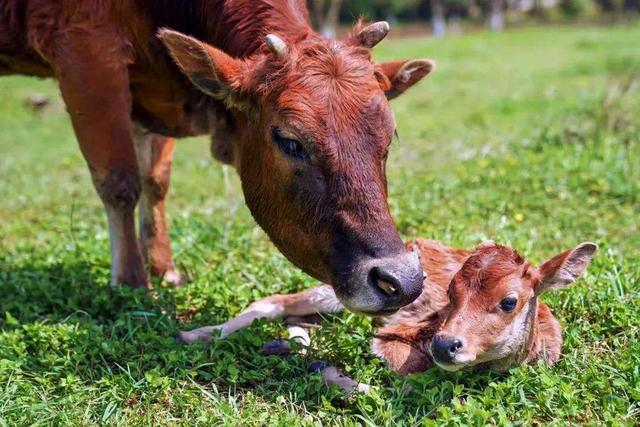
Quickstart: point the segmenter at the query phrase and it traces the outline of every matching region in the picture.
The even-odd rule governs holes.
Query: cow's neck
[[[304,0],[193,0],[189,1],[179,0],[146,0],[153,11],[157,25],[170,27],[178,31],[188,34],[219,48],[236,57],[245,57],[256,51],[261,46],[266,33],[275,33],[290,43],[295,43],[313,34],[308,18],[308,13]]]

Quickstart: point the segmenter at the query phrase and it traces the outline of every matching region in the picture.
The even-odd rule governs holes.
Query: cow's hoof
[[[168,283],[169,283],[174,287],[181,287],[184,283],[184,279],[180,272],[177,270],[170,270],[166,272],[165,272],[163,276],[163,280]]]

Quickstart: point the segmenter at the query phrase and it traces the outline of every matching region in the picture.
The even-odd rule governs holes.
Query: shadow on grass
[[[281,405],[282,396],[312,412],[336,408],[359,412],[360,404],[372,398],[364,395],[346,397],[338,389],[330,389],[323,385],[320,376],[307,373],[313,360],[324,359],[339,366],[350,365],[357,378],[362,371],[378,385],[387,405],[395,413],[419,410],[427,414],[456,394],[458,384],[478,389],[501,376],[496,373],[453,375],[434,369],[409,380],[413,391],[405,392],[403,380],[383,368],[383,363],[374,359],[366,344],[360,345],[351,359],[341,352],[322,349],[311,350],[307,356],[295,354],[284,358],[260,355],[261,345],[274,339],[273,328],[264,321],[210,345],[200,344],[188,346],[175,344],[172,339],[182,327],[176,317],[176,290],[160,287],[152,296],[143,290],[132,290],[124,287],[112,288],[106,284],[108,273],[104,267],[89,261],[55,260],[38,259],[36,253],[32,260],[13,262],[5,257],[0,259],[0,358],[19,362],[20,369],[53,384],[66,381],[70,375],[79,378],[82,384],[108,388],[116,387],[117,393],[138,405],[148,404],[165,392],[183,388],[185,384],[202,390],[202,404],[213,388],[220,390],[219,399],[225,400],[225,390],[231,390],[234,396],[250,392],[259,399]]]
[[[167,301],[150,297],[146,291],[120,287],[112,288],[106,284],[108,274],[104,268],[88,261],[78,261],[60,260],[50,261],[36,258],[39,254],[34,254],[34,259],[13,263],[5,258],[0,258],[0,293],[5,296],[0,299],[0,313],[8,312],[21,322],[63,320],[75,315],[88,316],[95,321],[103,323],[116,320],[122,313],[134,310],[160,310]]]

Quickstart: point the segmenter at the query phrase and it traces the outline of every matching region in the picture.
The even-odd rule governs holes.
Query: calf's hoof
[[[177,334],[173,339],[174,343],[176,344],[183,345],[187,345],[191,344],[198,339],[196,338],[198,337],[194,337],[188,332],[182,331]]]
[[[173,340],[174,344],[184,345],[187,344],[181,336],[180,332],[179,334],[173,337]]]
[[[184,345],[189,345],[194,343],[198,341],[201,341],[205,343],[210,343],[212,338],[211,335],[198,334],[193,331],[181,331],[173,339],[174,343]]]

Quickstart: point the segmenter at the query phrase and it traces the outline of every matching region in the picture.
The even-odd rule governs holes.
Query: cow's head
[[[534,335],[534,328],[542,328],[537,323],[538,296],[549,289],[565,287],[576,280],[585,270],[597,248],[594,243],[583,243],[548,260],[538,267],[532,266],[512,249],[489,242],[482,245],[471,255],[454,277],[449,288],[449,306],[443,310],[444,321],[434,337],[430,348],[434,361],[445,370],[455,370],[484,363],[501,369],[520,362],[526,355]]]
[[[222,51],[192,38],[169,30],[161,30],[160,36],[183,72],[204,92],[225,102],[231,112],[233,123],[228,126],[232,142],[227,158],[239,172],[246,202],[256,220],[286,257],[309,274],[332,285],[346,307],[355,311],[374,315],[389,313],[412,301],[421,293],[423,274],[417,255],[406,251],[391,218],[387,202],[386,159],[395,133],[395,121],[388,102],[427,75],[434,66],[429,60],[412,60],[379,65],[372,62],[369,50],[387,34],[387,23],[377,23],[366,27],[359,27],[346,42],[325,39],[312,33],[295,40],[268,34],[260,52],[246,59],[233,58]]]

